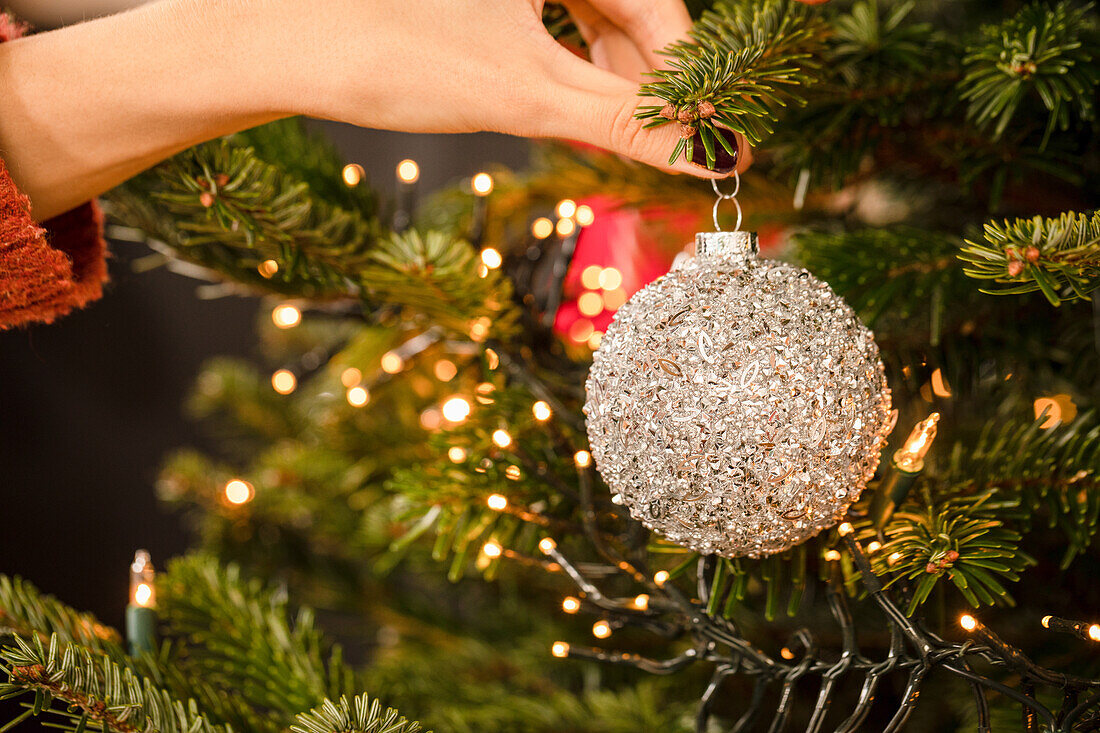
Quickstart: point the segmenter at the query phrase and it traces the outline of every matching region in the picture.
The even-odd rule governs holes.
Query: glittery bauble
[[[745,232],[697,234],[696,255],[634,295],[618,312],[599,346],[587,383],[587,430],[597,467],[619,501],[643,524],[673,542],[707,554],[757,557],[787,550],[838,522],[875,472],[882,447],[896,419],[874,335],[861,324],[850,307],[825,284],[797,266],[756,258],[756,236]]]

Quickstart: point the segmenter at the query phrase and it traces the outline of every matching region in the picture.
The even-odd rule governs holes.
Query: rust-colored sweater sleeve
[[[101,296],[103,283],[107,280],[106,245],[102,235],[102,215],[94,201],[38,225],[32,217],[29,201],[17,188],[0,158],[0,330],[37,322],[47,323]],[[0,43],[17,37],[26,29],[0,11]]]

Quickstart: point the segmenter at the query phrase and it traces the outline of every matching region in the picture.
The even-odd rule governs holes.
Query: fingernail
[[[720,143],[715,145],[715,161],[713,166],[707,166],[706,151],[702,141],[701,131],[696,131],[693,137],[692,153],[688,162],[700,168],[723,174],[731,173],[736,167],[739,150],[737,135],[733,131],[720,127],[716,127],[717,132],[724,137],[732,149],[733,153],[728,152]]]

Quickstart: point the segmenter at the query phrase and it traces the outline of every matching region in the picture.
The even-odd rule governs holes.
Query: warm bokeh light
[[[577,210],[577,205],[572,199],[564,199],[557,204],[556,213],[559,218],[566,219],[573,217]]]
[[[485,172],[479,172],[471,178],[471,188],[475,195],[482,196],[486,196],[491,193],[494,187],[494,181],[491,175]]]
[[[577,467],[581,468],[585,468],[591,465],[592,457],[589,451],[581,449],[577,451],[574,456],[574,460]]]
[[[549,218],[541,217],[533,221],[531,230],[533,236],[537,239],[546,239],[554,232],[554,224]]]
[[[621,307],[627,301],[627,292],[621,287],[606,292],[602,295],[606,309],[614,311]]]
[[[556,543],[551,537],[544,537],[539,543],[539,548],[544,554],[548,554],[556,548]]]
[[[560,237],[565,238],[570,236],[576,231],[576,223],[571,219],[559,219],[555,227],[556,232]]]
[[[648,594],[641,594],[636,596],[633,602],[634,607],[639,610],[647,610],[649,605],[650,597]]]
[[[395,374],[399,372],[404,368],[405,362],[400,355],[393,351],[387,351],[381,358],[381,367],[383,371],[389,374]]]
[[[257,269],[260,275],[267,279],[271,278],[278,273],[279,268],[278,261],[271,259],[269,259],[264,261],[257,266]]]
[[[612,267],[602,268],[599,278],[599,284],[602,289],[608,291],[616,290],[622,285],[623,279],[621,272],[616,268]]]
[[[435,407],[428,407],[421,412],[419,420],[422,428],[429,431],[433,431],[440,428],[443,421],[443,417],[440,410]]]
[[[489,508],[495,511],[502,511],[506,509],[508,505],[508,499],[504,496],[500,494],[493,494],[488,497],[487,498],[486,502]]]
[[[467,399],[459,396],[449,398],[443,405],[442,410],[443,417],[450,422],[455,423],[460,423],[467,419],[472,411],[472,407]]]
[[[495,269],[500,267],[502,263],[502,256],[499,251],[491,247],[487,247],[481,251],[480,257],[483,264],[490,269]]]
[[[1059,424],[1070,423],[1077,416],[1077,408],[1071,396],[1066,394],[1058,394],[1050,397],[1042,397],[1035,400],[1033,405],[1036,420],[1047,410],[1047,415],[1044,421],[1038,426],[1042,429],[1052,428]]]
[[[838,532],[840,536],[845,536],[853,532],[854,528],[849,522],[842,522],[838,527]]]
[[[951,397],[952,393],[950,387],[942,373],[942,369],[937,368],[933,373],[930,380],[933,393],[937,396],[945,398]]]
[[[892,566],[902,559],[902,555],[900,552],[892,552],[888,557],[888,564]]]
[[[342,171],[342,179],[345,185],[349,187],[354,187],[360,185],[366,173],[361,165],[352,163],[345,166]]]
[[[370,393],[364,386],[355,386],[347,390],[346,399],[351,406],[359,408],[365,406],[370,401]]]
[[[297,384],[296,376],[290,371],[286,369],[280,369],[272,374],[271,383],[274,390],[281,395],[288,395],[295,391]]]
[[[824,554],[824,559],[831,562],[838,561],[842,558],[838,550],[833,549],[829,549]]]
[[[289,304],[282,304],[274,308],[272,312],[272,320],[275,326],[281,329],[290,329],[300,324],[302,316],[301,311],[296,307]]]
[[[570,647],[568,643],[562,641],[558,641],[553,643],[551,650],[553,656],[559,658],[564,658],[568,656]]]
[[[1087,633],[1090,639],[1094,641],[1100,642],[1100,625],[1096,624],[1093,624],[1088,627]]]
[[[658,587],[662,587],[669,580],[670,576],[669,572],[665,570],[661,570],[654,574],[654,582]]]
[[[514,465],[508,465],[505,470],[505,477],[511,480],[516,481],[520,479],[522,475],[521,470],[518,466]]]
[[[882,546],[880,542],[876,540],[869,542],[866,549],[868,553],[874,553],[878,551]]]
[[[585,343],[594,331],[594,326],[592,322],[585,318],[579,318],[570,325],[569,330],[569,337],[577,344]]]
[[[455,446],[448,449],[448,458],[454,463],[460,463],[466,460],[467,456],[466,450],[461,447]]]
[[[153,587],[145,583],[139,583],[134,592],[134,602],[139,606],[144,607],[148,607],[151,603],[153,596]]]
[[[408,159],[400,161],[397,166],[396,171],[398,178],[403,182],[407,184],[411,184],[417,181],[419,177],[420,171],[418,164],[414,160]]]
[[[433,371],[437,379],[443,382],[448,382],[457,375],[457,367],[453,362],[447,359],[439,359],[434,366]]]
[[[224,488],[224,494],[227,501],[234,505],[241,505],[250,501],[254,496],[254,488],[249,482],[238,479],[234,479],[227,482]]]
[[[512,439],[509,433],[502,429],[496,429],[492,435],[492,440],[495,445],[501,448],[505,448],[512,444]]]
[[[569,614],[574,614],[578,612],[581,607],[581,603],[579,599],[571,596],[568,596],[563,599],[562,605],[563,611]]]
[[[960,617],[959,622],[963,629],[968,631],[972,631],[977,628],[977,620],[972,616],[968,614],[964,614]]]
[[[540,400],[534,403],[532,407],[532,412],[537,421],[547,421],[552,415],[552,411],[548,403]]]
[[[783,647],[780,651],[780,656],[784,659],[789,661],[795,659],[795,654],[791,649],[787,647]]]
[[[478,317],[471,325],[470,332],[471,339],[477,342],[483,342],[488,335],[492,323],[489,317]]]
[[[603,333],[599,331],[594,331],[587,340],[587,346],[594,351],[598,349],[602,343]]]
[[[500,358],[496,351],[490,348],[485,349],[485,354],[488,368],[491,370],[496,370],[499,366]]]
[[[590,290],[594,290],[599,289],[600,275],[603,269],[600,265],[591,265],[583,269],[581,276],[581,282],[584,287]]]
[[[1041,623],[1044,628],[1049,628],[1049,625],[1053,617],[1051,615],[1047,615],[1041,619]]]
[[[343,386],[350,388],[358,384],[362,381],[362,373],[359,369],[352,367],[343,370],[340,378]]]
[[[606,639],[613,633],[610,624],[605,620],[600,620],[593,624],[592,633],[597,639]]]
[[[592,291],[586,291],[579,296],[577,303],[578,309],[582,315],[590,317],[596,316],[604,310],[604,303],[603,299],[599,293]]]
[[[582,226],[588,226],[592,224],[595,218],[593,210],[589,205],[580,205],[577,209],[574,219]]]
[[[490,558],[497,558],[501,556],[503,552],[502,546],[494,540],[490,540],[484,544],[482,550],[485,555]]]

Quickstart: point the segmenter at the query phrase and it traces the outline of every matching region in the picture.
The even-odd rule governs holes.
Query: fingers
[[[686,36],[691,27],[692,22],[683,0],[584,0],[596,11],[630,38],[651,69],[665,66],[665,58],[656,52],[673,42]],[[574,3],[566,3],[572,15]]]
[[[652,69],[649,60],[630,37],[593,7],[588,0],[563,0],[563,1],[589,49],[589,57],[594,64],[640,84],[646,80],[644,75]]]
[[[639,104],[654,103],[638,98],[636,85],[629,81],[564,52],[555,62],[557,82],[551,85],[547,95],[549,113],[541,120],[537,134],[552,137],[577,140],[598,146],[664,170],[686,173],[705,178],[721,178],[732,173],[732,169],[714,171],[689,163],[682,155],[670,165],[669,156],[679,141],[679,125],[669,124],[645,130],[645,123],[633,117]],[[736,170],[743,171],[751,160],[746,141],[738,134]]]

